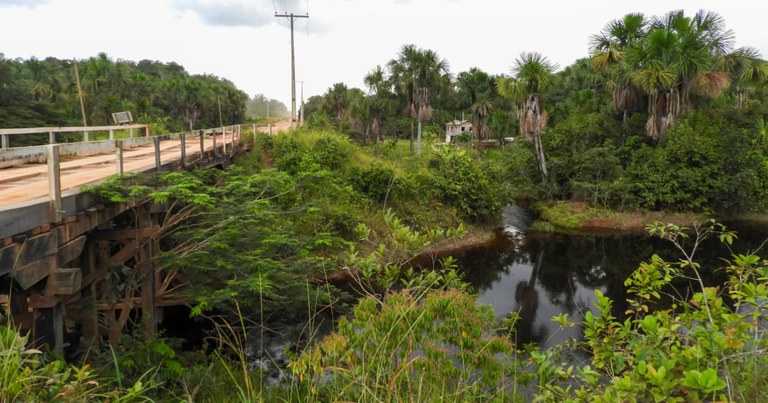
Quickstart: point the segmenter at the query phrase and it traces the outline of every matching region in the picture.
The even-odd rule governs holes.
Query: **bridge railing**
[[[27,135],[34,134],[43,134],[47,133],[49,136],[49,144],[57,144],[56,135],[60,133],[82,133],[83,139],[82,141],[86,142],[90,141],[90,133],[99,132],[109,132],[109,140],[115,140],[115,131],[128,130],[130,139],[134,137],[134,130],[139,129],[144,129],[144,136],[149,138],[150,132],[149,126],[145,124],[130,124],[132,125],[108,126],[76,127],[48,127],[22,128],[0,129],[0,144],[2,149],[6,149],[11,148],[11,136]]]
[[[40,146],[9,148],[0,149],[0,168],[34,162],[47,164],[47,173],[49,188],[49,216],[52,223],[61,221],[63,217],[62,204],[61,169],[61,157],[70,156],[115,153],[115,174],[124,175],[124,150],[152,144],[154,149],[155,170],[160,171],[163,165],[171,161],[162,161],[161,145],[162,141],[180,141],[180,166],[185,167],[193,160],[205,160],[208,149],[205,144],[208,137],[212,139],[210,150],[214,157],[223,156],[232,157],[240,140],[240,125],[223,127],[145,137],[133,137],[118,139],[72,143],[51,144]],[[198,141],[199,147],[191,155],[187,156],[187,141]],[[39,133],[40,128],[30,129],[29,133]]]

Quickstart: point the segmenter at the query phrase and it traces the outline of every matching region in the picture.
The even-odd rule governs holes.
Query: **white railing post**
[[[10,144],[9,137],[9,135],[2,135],[1,138],[1,144],[2,148],[9,148]]]
[[[56,223],[62,221],[62,204],[61,185],[60,166],[59,145],[45,145],[48,170],[49,194],[49,221],[52,223]]]
[[[123,144],[123,140],[115,140],[116,162],[116,168],[118,176],[124,176],[124,163]]]
[[[114,129],[110,129],[109,132],[109,140],[114,140],[115,136],[114,135]]]
[[[49,133],[49,144],[56,144],[55,132],[51,131]]]
[[[129,130],[129,138],[133,138],[134,136],[134,130],[132,126]]]

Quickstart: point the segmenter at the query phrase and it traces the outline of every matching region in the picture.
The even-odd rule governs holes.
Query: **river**
[[[620,318],[626,308],[624,280],[643,261],[647,261],[654,253],[670,261],[682,257],[669,242],[650,237],[644,233],[548,234],[529,232],[528,227],[535,218],[531,212],[520,207],[511,206],[504,210],[503,226],[494,242],[468,250],[459,256],[459,266],[478,294],[477,301],[482,304],[490,304],[499,320],[509,316],[510,312],[520,313],[515,336],[517,344],[536,343],[542,348],[550,347],[571,338],[581,339],[583,327],[577,326],[563,330],[550,319],[565,312],[571,321],[580,323],[586,310],[594,310],[594,290],[599,290],[615,301],[613,314]],[[704,244],[697,254],[696,260],[701,262],[708,282],[715,285],[724,281],[724,273],[715,269],[721,265],[720,257],[729,257],[732,252],[713,239]],[[743,222],[727,224],[730,229],[737,231],[738,238],[732,247],[733,253],[745,253],[756,250],[768,237],[768,227]],[[765,246],[759,253],[764,257],[768,256]]]

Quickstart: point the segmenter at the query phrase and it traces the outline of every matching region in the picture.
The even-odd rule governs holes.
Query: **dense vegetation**
[[[727,212],[765,211],[768,192],[765,62],[749,49],[731,49],[732,36],[716,13],[701,12],[691,17],[675,12],[649,19],[633,14],[612,22],[593,38],[593,55],[560,72],[540,54],[526,52],[515,61],[512,76],[492,76],[476,69],[450,76],[447,63],[431,51],[408,45],[385,68],[376,67],[365,78],[369,93],[339,83],[307,104],[308,128],[273,137],[257,136],[250,155],[228,170],[115,178],[91,189],[109,202],[157,203],[168,206],[159,263],[202,286],[188,291],[195,301],[194,315],[223,314],[207,354],[178,352],[172,340],[127,339],[120,352],[93,352],[87,361],[104,377],[96,379],[88,366],[78,368],[40,358],[12,331],[0,328],[4,360],[0,396],[6,399],[216,401],[766,401],[768,340],[765,336],[768,262],[754,255],[725,256],[721,268],[728,280],[719,287],[705,286],[697,256],[702,241],[713,237],[730,246],[737,236],[712,220],[692,228],[656,223],[646,229],[676,247],[680,260],[668,262],[656,256],[644,263],[624,282],[630,296],[626,313],[614,313],[615,302],[596,290],[597,314],[586,312],[583,318],[554,317],[562,327],[581,326],[584,338],[550,350],[513,344],[516,313],[498,324],[487,306],[478,306],[450,258],[437,259],[428,248],[466,234],[468,226],[494,225],[511,195],[580,200],[599,206]],[[267,384],[262,371],[249,369],[249,326],[264,331],[279,320],[306,322],[305,335],[295,341],[283,384]],[[465,148],[437,145],[441,123],[458,117],[465,111],[476,127]],[[502,149],[483,149],[483,139],[516,138]],[[322,321],[333,322],[333,333],[322,337],[315,332]],[[693,282],[694,289],[680,289],[681,280]]]
[[[311,98],[306,107],[308,124],[317,127],[334,126],[365,143],[379,137],[411,139],[413,152],[417,154],[421,136],[428,141],[443,141],[444,123],[463,117],[472,122],[474,141],[512,137],[517,140],[507,149],[515,157],[508,169],[516,172],[514,185],[519,196],[585,201],[602,207],[729,213],[765,211],[768,192],[766,118],[768,114],[768,64],[753,48],[733,48],[734,34],[718,14],[702,10],[691,16],[677,10],[654,18],[634,13],[610,22],[591,39],[591,54],[560,71],[541,54],[525,53],[512,62],[512,75],[494,75],[475,68],[452,75],[447,62],[432,51],[406,45],[385,67],[377,66],[364,77],[368,92],[337,83],[322,96]]]
[[[53,58],[21,60],[9,60],[0,55],[0,127],[82,126],[84,121],[89,126],[112,125],[112,112],[131,111],[136,122],[153,124],[155,131],[175,131],[216,126],[222,122],[227,125],[245,121],[245,104],[249,97],[228,80],[210,75],[191,75],[179,64],[144,60],[137,62],[112,59],[102,52],[98,56],[76,62],[84,98],[84,118],[81,112],[74,61]]]

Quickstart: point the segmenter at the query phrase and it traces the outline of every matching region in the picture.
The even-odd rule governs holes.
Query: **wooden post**
[[[84,140],[82,141],[88,142],[89,140],[89,132],[86,130],[83,131],[83,136]]]
[[[33,330],[33,340],[40,346],[47,345],[50,350],[58,352],[59,354],[63,353],[64,317],[64,305],[59,300],[52,308],[40,308],[36,309]]]
[[[213,156],[215,157],[217,153],[216,154],[217,142],[217,137],[216,130],[214,129],[212,138],[213,140]]]
[[[123,141],[121,140],[115,140],[116,160],[116,168],[118,176],[124,176],[124,162]]]
[[[134,137],[134,130],[132,126],[129,130],[129,137],[132,138]]]
[[[156,169],[159,173],[161,169],[160,145],[160,138],[158,137],[153,137],[154,148],[154,152]]]
[[[222,141],[223,145],[223,151],[222,155],[226,156],[227,154],[227,137],[226,133],[227,133],[226,127],[222,127],[222,133],[223,137]]]
[[[268,134],[271,135],[272,135],[272,124],[270,124],[272,123],[268,124]]]
[[[186,140],[185,142],[186,133],[182,132],[180,136],[181,146],[181,167],[184,168],[186,167]]]
[[[114,140],[115,136],[114,135],[114,129],[110,129],[109,132],[109,140]]]
[[[257,138],[257,131],[256,124],[253,124],[253,128],[252,126],[253,132],[253,139],[254,145],[255,145]]]
[[[151,337],[155,337],[157,327],[156,312],[157,282],[154,264],[152,260],[155,245],[151,235],[150,237],[139,241],[144,244],[140,251],[140,262],[142,274],[141,288],[142,302],[142,319],[144,323],[146,333]],[[151,208],[146,208],[140,212],[138,224],[139,228],[152,228],[153,222]]]
[[[60,170],[59,145],[45,145],[48,169],[49,195],[49,221],[53,223],[61,222],[62,218],[62,209],[61,186]]]
[[[55,144],[56,142],[55,133],[52,131],[50,131],[49,134],[49,144]]]
[[[98,316],[95,307],[96,298],[95,283],[91,282],[86,284],[81,293],[81,297],[83,308],[83,335],[86,345],[92,345],[98,342],[99,332]],[[97,269],[94,243],[87,241],[81,259],[81,265],[83,269],[83,278],[93,277]]]
[[[3,149],[11,147],[10,146],[9,135],[2,135],[1,138],[1,145]]]
[[[145,135],[146,137],[150,137],[150,129],[149,125],[145,125]]]
[[[200,153],[201,154],[200,159],[201,161],[205,159],[205,155],[204,138],[204,131],[200,129],[199,133]]]

